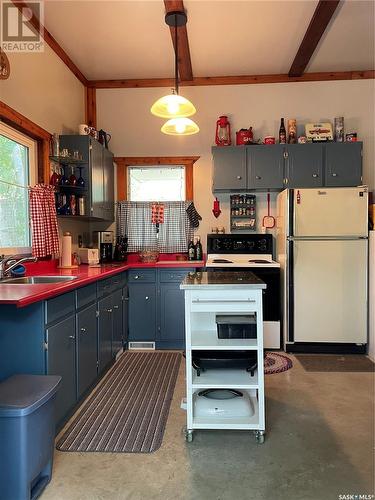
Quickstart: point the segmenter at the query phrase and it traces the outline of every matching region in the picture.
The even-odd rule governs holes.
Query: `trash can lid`
[[[0,383],[0,417],[19,417],[31,414],[50,399],[57,391],[61,380],[60,376],[51,376],[21,374],[12,376]]]

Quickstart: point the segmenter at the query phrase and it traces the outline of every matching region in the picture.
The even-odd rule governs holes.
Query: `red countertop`
[[[138,268],[198,268],[206,266],[204,261],[184,261],[176,260],[176,254],[162,254],[159,261],[155,263],[142,263],[137,260],[137,256],[130,254],[127,263],[119,263],[107,264],[96,267],[85,265],[81,265],[77,268],[73,269],[58,269],[56,261],[48,261],[33,263],[26,263],[26,276],[46,276],[50,275],[55,276],[77,276],[77,278],[68,282],[48,284],[0,284],[0,304],[14,304],[18,307],[24,307],[36,302],[56,296],[102,279],[110,277],[129,269]]]

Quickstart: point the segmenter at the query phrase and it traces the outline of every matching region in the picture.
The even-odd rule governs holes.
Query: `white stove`
[[[272,254],[224,254],[217,253],[213,254],[208,254],[207,256],[206,267],[241,268],[258,268],[262,267],[279,268],[280,264],[272,259]]]
[[[269,234],[246,234],[242,235],[234,234],[208,234],[207,239],[207,258],[206,265],[207,271],[251,271],[267,285],[263,297],[263,310],[264,344],[265,348],[276,349],[281,347],[280,329],[281,309],[280,284],[280,264],[272,259],[273,237]]]

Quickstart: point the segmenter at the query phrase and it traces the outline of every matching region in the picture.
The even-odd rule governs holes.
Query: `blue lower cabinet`
[[[158,339],[157,346],[158,348],[183,349],[185,341],[184,291],[179,289],[179,284],[170,284],[162,283],[160,286],[160,327]]]
[[[98,348],[99,374],[103,371],[112,360],[112,320],[113,316],[112,297],[110,295],[98,301],[99,320],[98,335]]]
[[[129,274],[129,328],[128,337],[129,341],[155,341],[157,349],[183,349],[185,344],[184,305],[184,294],[179,287],[186,274],[193,270],[188,268],[164,268],[156,270],[143,269],[132,270]]]
[[[122,308],[123,304],[122,295],[122,290],[118,288],[112,295],[113,324],[112,339],[112,357],[115,357],[118,352],[123,348],[123,313]]]
[[[57,395],[55,408],[56,422],[60,422],[63,418],[75,404],[77,399],[76,394],[76,339],[75,316],[71,316],[46,329],[47,359],[47,374],[52,375],[60,375],[62,379]]]
[[[129,299],[128,286],[124,286],[122,289],[122,314],[123,322],[122,320],[123,328],[123,342],[125,348],[127,346],[128,336],[128,317],[129,303]]]
[[[149,283],[141,283],[137,284],[129,283],[129,333],[128,337],[129,341],[155,341],[156,337],[156,285]]]
[[[97,328],[96,305],[94,302],[93,304],[77,313],[76,319],[77,321],[77,389],[78,397],[81,397],[85,392],[94,382],[97,376],[97,363],[98,359],[97,336]]]

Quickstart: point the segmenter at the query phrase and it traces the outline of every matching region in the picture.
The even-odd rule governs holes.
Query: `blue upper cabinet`
[[[227,146],[227,147],[212,147],[213,159],[213,192],[229,190],[245,190],[247,186],[246,147]]]
[[[333,187],[347,187],[361,185],[362,183],[362,142],[354,142],[352,143],[330,143],[325,146],[325,185]]]
[[[332,187],[356,186],[362,184],[362,142],[352,143],[324,143],[260,145],[223,147],[213,147],[213,192],[281,190],[285,188]]]
[[[110,221],[114,221],[114,177],[113,154],[92,137],[84,135],[62,135],[60,138],[60,144],[61,148],[66,148],[70,151],[79,151],[82,155],[85,162],[82,169],[82,176],[86,183],[85,188],[86,206],[86,215],[93,219]]]
[[[309,188],[322,186],[323,180],[323,144],[288,144],[285,153],[285,186],[289,188]]]
[[[262,145],[254,145],[246,148],[247,162],[247,171],[248,179],[247,190],[273,189],[280,190],[283,188],[284,171],[284,145],[276,145],[269,147]]]

